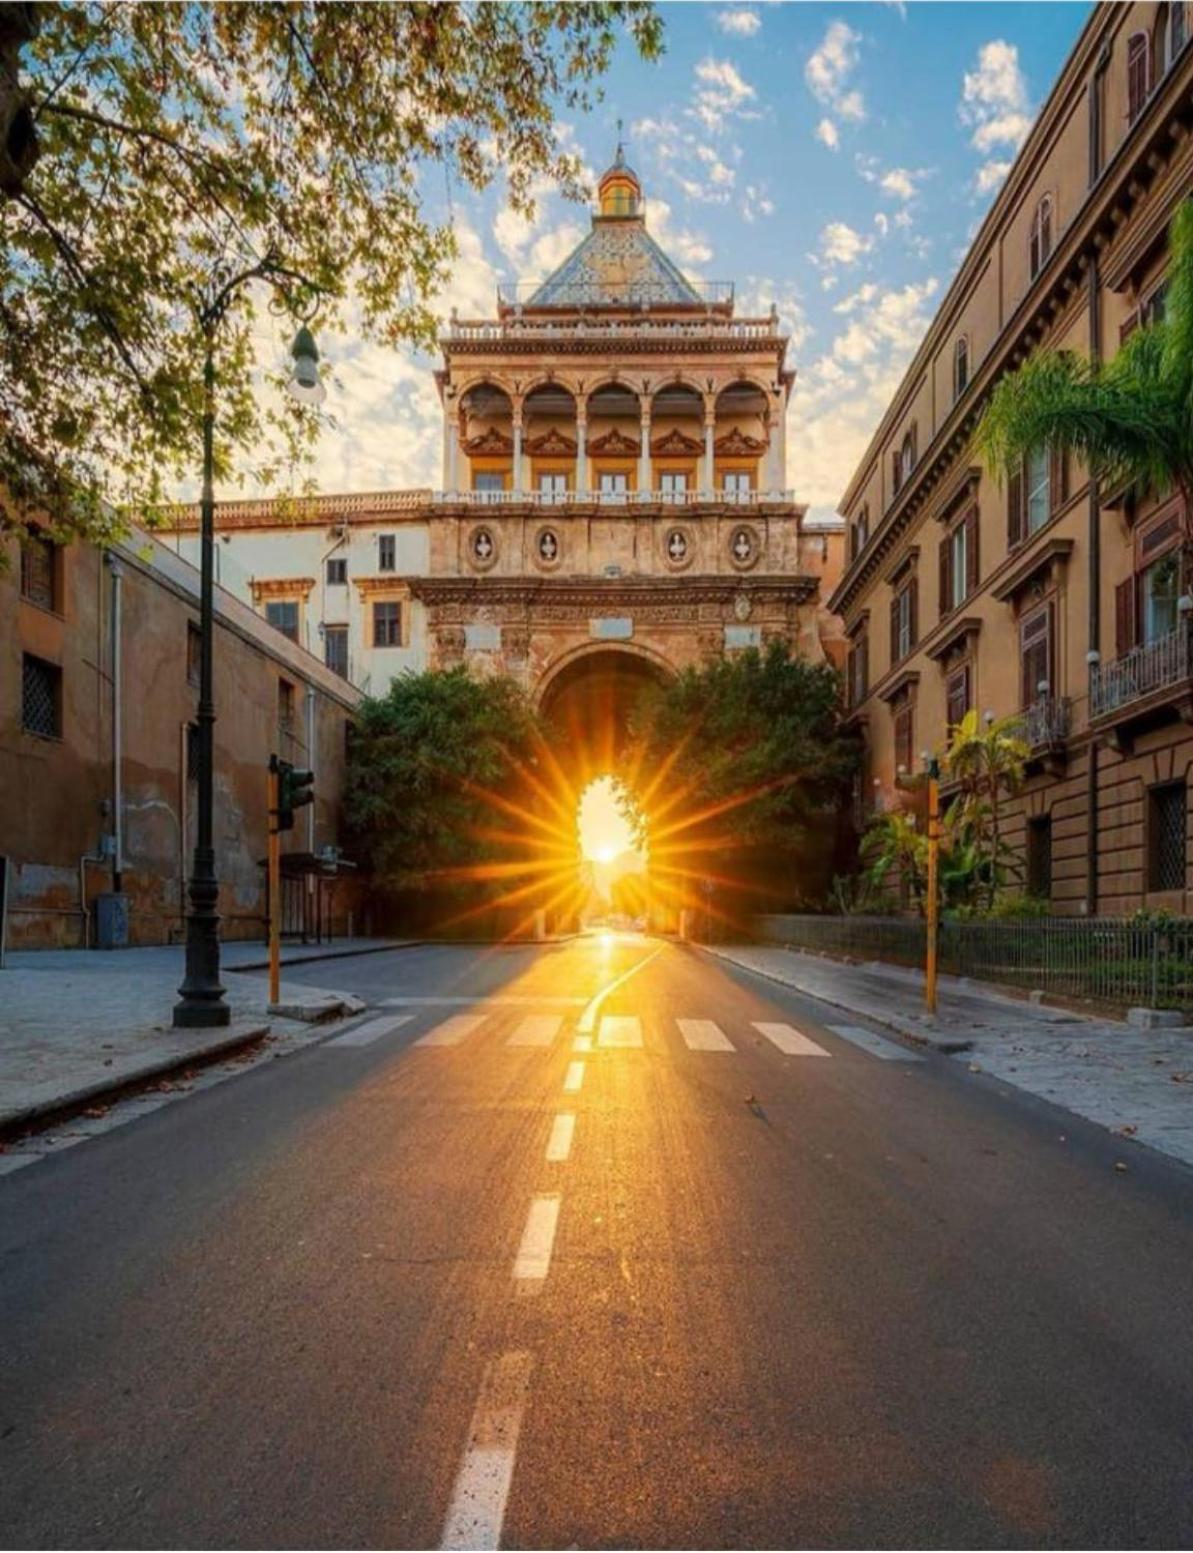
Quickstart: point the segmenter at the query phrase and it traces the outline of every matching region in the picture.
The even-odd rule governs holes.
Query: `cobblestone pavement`
[[[1099,1124],[1131,1141],[1146,1144],[1193,1166],[1193,1028],[1142,1031],[1117,1020],[1091,1018],[1068,1010],[1031,1004],[959,978],[941,977],[936,1019],[923,1013],[922,974],[901,967],[843,962],[779,947],[717,946],[706,952],[879,1023],[912,1040],[945,1049],[963,1041],[970,1048],[954,1058]]]

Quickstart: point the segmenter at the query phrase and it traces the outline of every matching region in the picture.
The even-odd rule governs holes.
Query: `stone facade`
[[[962,712],[1020,717],[1031,751],[1026,788],[1008,820],[1009,839],[1021,851],[1027,884],[1062,913],[1120,913],[1144,906],[1193,911],[1188,775],[1193,759],[1189,576],[1179,576],[1189,519],[1179,502],[1099,489],[1083,469],[1043,452],[1010,480],[980,466],[972,450],[974,428],[994,381],[1040,347],[1110,358],[1128,332],[1163,308],[1166,232],[1177,204],[1193,190],[1193,64],[1186,4],[1096,6],[842,499],[849,530],[849,566],[831,601],[845,621],[852,714],[865,731],[868,767],[858,795],[860,809],[896,802],[900,773],[918,768],[922,749],[939,749]]]

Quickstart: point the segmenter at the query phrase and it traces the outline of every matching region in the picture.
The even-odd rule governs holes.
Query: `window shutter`
[[[1121,657],[1128,653],[1136,644],[1136,580],[1133,576],[1117,585],[1115,592],[1115,625],[1116,655]]]
[[[918,640],[918,580],[914,575],[907,584],[909,629],[908,633],[910,645],[914,646]]]
[[[1050,485],[1050,516],[1057,511],[1068,497],[1068,461],[1066,449],[1055,446],[1050,449],[1050,471],[1049,475]]]
[[[950,537],[946,534],[941,541],[939,549],[939,611],[941,618],[947,615],[952,607],[951,564],[951,546]]]
[[[1008,547],[1013,548],[1022,541],[1024,527],[1024,489],[1025,485],[1023,465],[1019,465],[1009,474],[1007,489]]]
[[[966,598],[976,592],[980,578],[979,549],[979,514],[976,506],[967,515],[964,521],[966,529]]]
[[[1148,42],[1146,34],[1140,32],[1133,35],[1128,44],[1127,67],[1128,73],[1128,115],[1131,123],[1137,118],[1146,101],[1148,90]]]

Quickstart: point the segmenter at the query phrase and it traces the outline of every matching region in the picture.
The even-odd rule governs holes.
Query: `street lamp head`
[[[293,372],[287,387],[288,394],[300,403],[313,406],[322,403],[326,396],[326,391],[319,374],[319,354],[313,335],[305,323],[299,330],[291,348]]]

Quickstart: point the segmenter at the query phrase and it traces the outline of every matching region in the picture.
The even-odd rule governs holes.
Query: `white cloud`
[[[750,184],[746,186],[739,209],[743,219],[752,224],[759,216],[768,217],[774,214],[776,208],[774,202],[767,195],[764,188]]]
[[[699,84],[695,89],[691,106],[685,111],[704,125],[707,130],[715,132],[721,130],[729,117],[744,114],[747,106],[756,96],[755,89],[745,81],[732,63],[709,56],[696,65],[694,74]]]
[[[878,292],[878,286],[871,282],[866,282],[855,291],[834,305],[833,311],[839,314],[848,314],[872,301]]]
[[[707,264],[713,257],[713,250],[703,234],[686,228],[672,228],[672,208],[666,201],[656,198],[650,200],[647,215],[651,234],[669,256],[682,265],[686,272],[694,273],[693,267]]]
[[[879,186],[883,191],[905,200],[911,199],[916,192],[915,175],[905,168],[894,168],[883,174],[879,181]]]
[[[761,19],[756,11],[744,6],[733,6],[715,13],[714,20],[721,31],[727,34],[744,37],[752,37],[761,29]]]
[[[890,221],[888,217],[885,213],[880,211],[875,214],[874,219],[875,226],[881,236],[886,238],[890,229]]]
[[[977,69],[964,75],[958,112],[961,122],[972,130],[970,145],[987,159],[979,169],[975,182],[978,193],[987,193],[1001,183],[1011,164],[1005,153],[1017,151],[1027,136],[1033,119],[1026,79],[1020,66],[1017,47],[1003,40],[991,40],[979,48]],[[1001,149],[1003,157],[991,154]]]
[[[853,264],[873,247],[873,239],[864,237],[844,222],[832,221],[823,228],[820,235],[820,253],[822,260],[830,264],[837,263],[845,265]]]
[[[848,80],[858,63],[861,34],[853,31],[845,22],[837,20],[830,23],[820,44],[809,57],[805,66],[805,80],[815,99],[833,110],[840,117],[857,122],[865,118],[864,98],[857,88],[847,89]]]
[[[835,150],[839,147],[839,131],[832,120],[826,117],[820,120],[815,131],[815,138],[830,149]]]
[[[744,278],[736,287],[736,311],[739,317],[765,317],[773,307],[777,310],[780,329],[790,336],[790,349],[794,354],[800,352],[812,333],[798,289],[793,282],[750,275]]]

